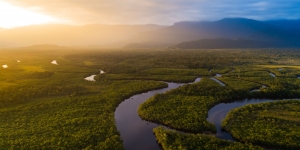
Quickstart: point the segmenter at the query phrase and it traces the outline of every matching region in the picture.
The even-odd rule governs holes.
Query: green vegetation
[[[230,111],[226,118],[222,123],[222,126],[228,131],[237,139],[241,141],[284,149],[299,149],[300,147],[299,140],[300,136],[300,111],[300,101],[284,100],[286,101],[281,101],[265,103],[249,105],[239,108]]]
[[[209,70],[205,69],[178,69],[162,68],[157,68],[155,69],[149,69],[141,71],[141,74],[147,74],[145,75],[149,74],[162,75],[174,75],[174,74],[178,75],[182,75],[197,76],[201,76],[199,75],[203,76],[214,75],[211,73],[207,71]]]
[[[22,105],[17,105],[13,107],[2,108],[0,112],[1,116],[0,133],[1,131],[0,142],[0,147],[4,149],[113,149],[123,149],[122,143],[115,125],[114,118],[114,111],[120,102],[131,95],[145,91],[166,86],[165,84],[149,81],[120,81],[105,86],[107,87],[97,94],[78,96],[73,94],[66,96],[52,97],[37,99]]]
[[[123,149],[122,142],[115,125],[114,112],[117,106],[125,99],[135,94],[150,90],[166,87],[165,83],[157,81],[186,82],[194,81],[198,77],[203,77],[199,83],[183,86],[163,94],[156,95],[150,99],[139,108],[139,113],[144,119],[165,124],[177,129],[198,132],[215,131],[214,125],[206,121],[207,113],[210,108],[219,103],[249,97],[291,98],[300,97],[300,80],[296,78],[300,73],[298,67],[284,67],[280,70],[266,65],[283,66],[297,66],[300,62],[300,51],[291,49],[287,50],[270,49],[256,50],[124,50],[86,50],[62,48],[58,49],[14,49],[0,50],[0,64],[7,64],[9,68],[0,68],[0,147],[4,149]],[[192,134],[187,134],[175,143],[200,142],[198,138],[194,138]],[[93,74],[99,74],[99,68],[107,73],[95,76],[96,82],[85,81],[84,78]],[[223,75],[218,79],[225,83],[225,88],[209,78],[218,73]],[[250,90],[261,87],[262,84],[269,87],[250,94]],[[220,141],[210,136],[206,136],[205,140]],[[228,144],[216,144],[229,148],[236,145]],[[50,64],[52,60],[57,60],[59,65]],[[276,78],[269,76],[270,72],[276,74]],[[214,146],[213,142],[206,147]],[[190,139],[184,142],[184,138]]]
[[[164,124],[173,128],[193,132],[201,132],[210,131],[215,132],[215,127],[210,123],[206,119],[208,110],[216,104],[218,103],[235,99],[247,94],[247,92],[240,90],[241,91],[234,90],[228,87],[221,86],[214,81],[208,78],[202,78],[200,82],[190,85],[186,85],[170,91],[163,94],[156,95],[141,105],[138,110],[139,115],[144,119]]]
[[[101,76],[95,78],[97,78],[102,81],[111,80],[154,80],[159,81],[176,82],[191,82],[195,80],[196,78],[196,76],[192,76],[176,75],[145,75],[127,74],[108,74]]]
[[[141,81],[137,80],[125,81],[108,81],[90,82],[82,80],[84,77],[99,71],[95,68],[89,68],[79,65],[79,62],[72,62],[62,59],[59,66],[50,64],[52,58],[56,58],[58,53],[64,56],[68,51],[49,53],[34,51],[36,56],[17,55],[20,51],[3,53],[9,58],[1,59],[1,61],[10,60],[11,58],[26,57],[20,63],[12,64],[6,69],[1,68],[1,85],[5,85],[0,87],[0,117],[1,121],[0,128],[0,147],[3,149],[123,149],[122,143],[115,125],[114,112],[119,103],[132,95],[154,89],[166,87],[165,83],[153,81]],[[41,72],[36,72],[32,70],[23,70],[23,68],[32,62],[37,65],[47,69],[47,71]],[[49,61],[43,61],[40,57],[51,58]],[[25,60],[32,58],[30,62]],[[10,53],[14,56],[7,56]],[[26,50],[29,53],[33,51]]]
[[[43,72],[46,71],[42,68],[37,66],[24,66],[23,69],[27,71],[39,72]]]
[[[237,150],[235,149],[244,150],[263,150],[263,148],[249,144],[244,144],[236,142],[232,142],[225,140],[221,140],[215,137],[210,135],[198,134],[189,134],[179,133],[175,131],[173,131],[167,130],[161,127],[158,127],[154,129],[154,131],[155,135],[159,144],[160,144],[163,149],[168,150],[213,150],[211,149],[220,150]]]
[[[247,81],[232,77],[222,77],[217,79],[221,81],[224,83],[225,83],[229,86],[235,90],[247,90],[247,91],[259,88],[261,87],[261,84],[255,83],[256,82],[251,82]]]

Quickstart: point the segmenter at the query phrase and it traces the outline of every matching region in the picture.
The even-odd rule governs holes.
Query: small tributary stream
[[[156,139],[153,132],[153,128],[159,126],[158,124],[149,122],[141,119],[138,115],[137,111],[139,106],[148,99],[158,93],[163,93],[172,89],[178,88],[179,86],[186,85],[181,83],[168,83],[167,81],[168,87],[162,89],[150,91],[149,92],[135,95],[125,100],[116,108],[115,115],[115,119],[118,131],[120,132],[121,137],[123,141],[123,144],[126,150],[159,150],[160,148],[156,141]],[[226,117],[227,113],[232,109],[243,106],[247,104],[252,104],[256,103],[269,102],[273,100],[267,99],[245,99],[243,100],[238,100],[233,102],[227,103],[221,103],[215,106],[209,110],[207,120],[215,125],[217,129],[216,137],[229,140],[235,141],[230,134],[221,130],[222,129],[221,124],[222,120]],[[202,78],[198,78],[192,83],[199,82]],[[192,84],[191,82],[187,84]]]

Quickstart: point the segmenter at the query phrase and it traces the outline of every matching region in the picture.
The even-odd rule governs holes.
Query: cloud
[[[1,0],[15,5],[24,7],[44,14],[54,16],[61,19],[70,20],[74,23],[83,24],[95,23],[112,24],[143,24],[147,23],[166,24],[172,24],[179,21],[185,21],[216,20],[228,17],[247,17],[253,19],[263,20],[278,19],[300,19],[300,0],[263,0],[265,1],[257,0],[248,0],[244,1],[236,0],[44,0],[40,1],[34,0]]]

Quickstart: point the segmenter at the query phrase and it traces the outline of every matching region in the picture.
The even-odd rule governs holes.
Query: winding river
[[[178,87],[186,84],[181,83],[168,83],[168,87],[162,89],[150,91],[146,93],[138,94],[131,97],[122,102],[117,108],[115,112],[115,117],[117,128],[120,133],[121,137],[123,141],[123,144],[126,150],[161,150],[156,142],[156,139],[153,133],[153,129],[159,125],[157,124],[142,120],[138,115],[137,111],[140,104],[141,104],[154,95],[159,93],[163,93],[172,89],[178,88]],[[193,83],[198,82],[202,79],[198,77]]]
[[[141,119],[138,115],[137,111],[140,104],[141,104],[154,95],[159,93],[163,93],[169,90],[177,88],[186,84],[180,83],[171,83],[167,82],[168,87],[162,89],[150,91],[149,92],[135,95],[125,100],[116,108],[115,115],[115,119],[118,131],[120,132],[121,137],[123,141],[123,144],[126,150],[160,150],[160,148],[156,141],[156,139],[153,133],[153,128],[159,126],[158,124],[149,122]],[[207,120],[215,125],[217,129],[216,137],[233,141],[235,141],[230,134],[221,130],[221,124],[222,120],[226,117],[227,113],[232,109],[243,106],[247,104],[252,104],[256,103],[269,102],[273,100],[267,99],[243,99],[245,100],[240,100],[228,103],[221,103],[215,106],[209,110]],[[202,78],[198,78],[193,82],[187,84],[193,84],[191,83],[199,82]]]

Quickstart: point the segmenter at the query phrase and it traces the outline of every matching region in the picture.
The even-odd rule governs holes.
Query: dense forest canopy
[[[10,49],[0,50],[0,113],[1,123],[0,148],[9,149],[123,149],[122,142],[120,135],[116,128],[114,117],[114,111],[123,100],[135,94],[155,89],[166,87],[166,83],[159,81],[186,82],[194,81],[197,77],[203,77],[199,83],[183,86],[163,94],[156,95],[140,106],[139,113],[145,119],[161,123],[180,130],[202,133],[208,131],[213,134],[215,130],[214,125],[206,121],[207,113],[210,108],[219,103],[249,97],[288,98],[300,98],[300,81],[297,77],[300,73],[300,51],[296,49],[226,49],[204,50],[177,50],[115,49],[105,50],[56,47],[55,49],[31,48]],[[209,147],[215,145],[232,148],[242,145],[249,148],[256,148],[249,144],[233,144],[227,141],[220,141],[212,136],[194,135],[171,132],[160,129],[154,129],[159,142],[167,148],[180,144],[186,144],[187,140],[193,143],[198,147]],[[214,77],[217,73],[222,75],[215,78],[223,82],[227,86],[221,86],[210,78]],[[97,75],[94,82],[85,81],[84,78],[93,74]],[[209,141],[206,145],[198,145],[202,140]],[[255,92],[250,91],[259,88],[263,85],[267,86]],[[99,74],[99,69],[103,70],[106,74]],[[53,59],[57,61],[58,65],[52,64]],[[165,132],[169,135],[160,139]],[[169,139],[176,140],[173,144]],[[273,74],[277,77],[272,77],[269,73]],[[1,66],[7,64],[7,68]]]

